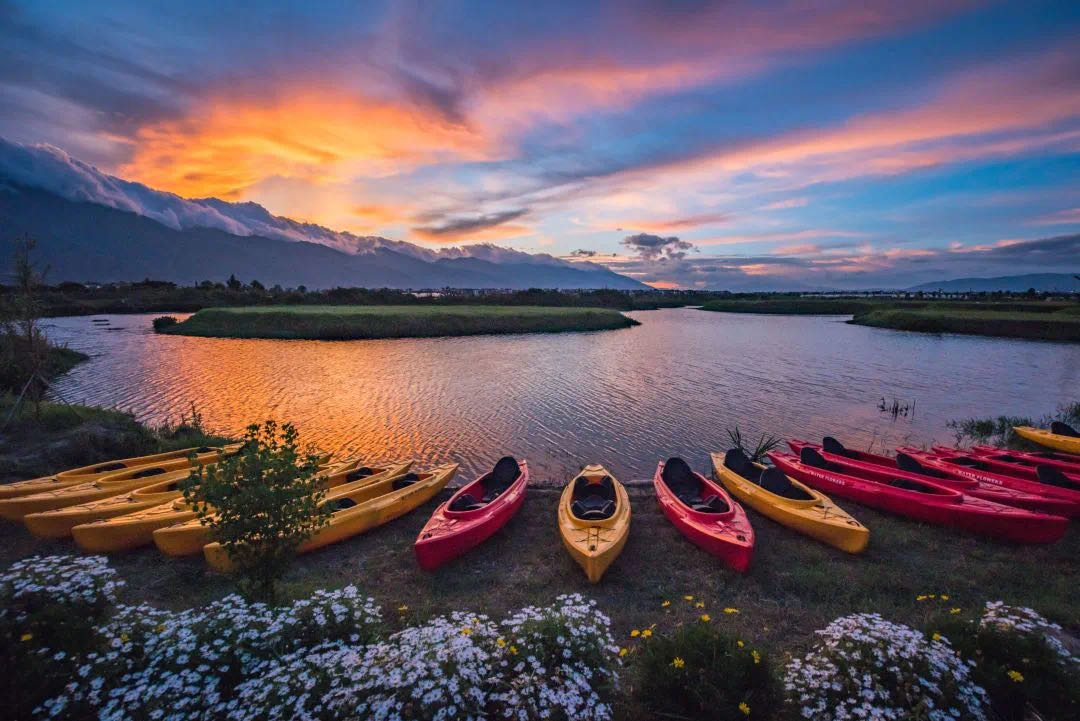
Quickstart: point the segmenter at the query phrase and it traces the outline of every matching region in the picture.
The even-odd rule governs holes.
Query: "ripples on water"
[[[951,418],[1008,414],[1039,416],[1080,395],[1080,345],[947,335],[927,335],[847,325],[838,317],[762,316],[675,309],[632,313],[643,325],[626,330],[580,333],[354,341],[293,341],[197,338],[153,334],[150,314],[49,319],[48,332],[56,340],[93,357],[57,382],[58,392],[68,401],[124,408],[151,424],[178,418],[194,401],[208,428],[239,435],[247,424],[269,418],[296,423],[303,439],[339,453],[363,453],[375,460],[413,457],[425,465],[453,460],[463,465],[458,480],[475,476],[506,452],[529,459],[534,482],[560,483],[585,462],[601,462],[622,479],[651,477],[658,460],[677,453],[704,471],[710,450],[727,448],[726,428],[737,425],[752,441],[762,433],[816,439],[829,433],[859,448],[952,441],[944,423]],[[894,420],[876,408],[881,398],[916,402],[913,417]]]

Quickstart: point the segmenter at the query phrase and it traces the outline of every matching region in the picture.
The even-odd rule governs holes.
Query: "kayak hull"
[[[468,494],[476,498],[483,498],[483,483],[490,474],[486,474],[459,489],[449,500],[438,507],[419,534],[414,544],[414,552],[421,569],[433,571],[466,553],[486,541],[516,515],[524,503],[529,479],[528,463],[523,460],[518,463],[520,474],[506,490],[482,508],[471,511],[450,511],[450,506],[458,497]]]
[[[774,494],[740,475],[724,464],[724,454],[711,453],[714,476],[738,501],[778,523],[817,540],[849,553],[860,553],[868,546],[870,535],[869,530],[825,495],[791,478],[791,483],[812,497],[808,500],[792,499]]]
[[[752,559],[755,539],[753,529],[743,508],[719,485],[710,481],[698,473],[693,474],[709,492],[723,499],[729,506],[729,512],[709,514],[695,511],[681,501],[668,487],[662,477],[664,463],[660,462],[654,477],[654,489],[661,508],[671,523],[690,541],[707,552],[717,557],[729,567],[740,573],[748,570]]]
[[[1073,455],[1080,456],[1080,438],[1055,434],[1045,429],[1036,428],[1025,426],[1017,426],[1012,429],[1021,437],[1042,446]]]
[[[968,450],[973,454],[980,457],[990,457],[1002,460],[1011,460],[1025,463],[1033,467],[1040,465],[1047,465],[1066,473],[1080,476],[1080,456],[1050,451],[1029,452],[1009,450],[987,445],[975,445]]]
[[[1069,522],[1064,517],[1039,513],[1000,504],[970,496],[926,480],[919,481],[929,492],[908,490],[859,476],[857,469],[831,470],[803,464],[797,456],[773,451],[768,454],[773,463],[785,473],[822,492],[856,501],[864,505],[932,524],[945,526],[972,533],[1023,543],[1048,543],[1061,539]]]
[[[629,537],[631,514],[631,506],[625,487],[614,478],[603,466],[593,464],[587,466],[567,484],[561,495],[557,513],[558,526],[564,546],[572,558],[583,570],[590,583],[598,583],[608,569],[620,555]],[[574,487],[579,477],[599,477],[611,477],[615,492],[615,509],[611,517],[599,520],[586,520],[576,517],[572,511]]]

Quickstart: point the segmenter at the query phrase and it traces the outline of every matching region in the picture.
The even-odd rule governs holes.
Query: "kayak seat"
[[[328,501],[326,505],[329,507],[332,513],[354,507],[357,505],[356,501],[349,498],[340,498],[338,499]]]
[[[498,461],[484,483],[485,493],[481,500],[485,503],[491,502],[507,490],[518,478],[521,474],[520,467],[516,459],[511,456],[505,456]]]
[[[813,496],[791,483],[790,479],[781,471],[773,466],[761,472],[758,484],[765,490],[788,499],[797,500],[812,500]]]
[[[687,503],[694,511],[706,513],[725,513],[730,510],[730,506],[720,497],[714,494],[702,499],[696,499],[697,503]]]
[[[457,512],[478,510],[485,507],[487,504],[477,499],[472,495],[468,493],[464,493],[454,499],[448,507],[448,510]]]
[[[894,479],[889,482],[889,485],[900,489],[923,493],[929,493],[934,492],[924,485],[918,482],[906,479]]]
[[[392,490],[400,490],[416,483],[419,479],[419,475],[413,472],[410,472],[392,482]]]
[[[1080,438],[1080,433],[1069,425],[1063,422],[1057,421],[1051,422],[1050,432],[1054,434],[1076,438]]]
[[[209,452],[213,450],[212,448],[206,446],[202,446],[202,447],[197,448],[195,452],[200,454]]]
[[[689,466],[684,460],[678,457],[671,457],[665,463],[661,476],[663,481],[673,493],[685,503],[687,498],[700,498],[701,486],[699,479],[694,475]]]
[[[100,473],[117,470],[123,469],[127,467],[124,463],[115,462],[96,467],[93,471],[95,473]]]
[[[133,473],[131,478],[141,478],[150,477],[162,474],[166,472],[165,469],[159,467],[157,468],[153,468]]]
[[[760,476],[762,470],[755,466],[747,455],[740,448],[732,448],[725,453],[724,462],[724,466],[738,475],[746,479],[756,483]]]
[[[857,452],[846,449],[844,445],[834,438],[830,436],[824,436],[822,444],[823,450],[834,455],[839,455],[851,458],[857,458],[859,454]]]
[[[345,477],[346,482],[350,482],[362,479],[371,476],[375,472],[370,468],[365,466],[348,473]]]
[[[979,470],[988,470],[986,464],[974,458],[962,457],[954,457],[948,459],[948,462],[957,465],[973,468]]]
[[[1040,483],[1066,488],[1076,489],[1080,488],[1080,485],[1072,481],[1060,470],[1050,466],[1044,465],[1039,465],[1036,469],[1037,476]]]
[[[996,456],[996,460],[1009,462],[1017,465],[1028,466],[1037,465],[1026,459],[1006,454]]]
[[[584,520],[601,520],[609,518],[614,514],[616,497],[613,478],[605,475],[599,482],[592,482],[586,476],[579,477],[575,482],[572,497],[571,511],[577,517]]]
[[[821,454],[814,449],[809,447],[804,447],[799,454],[800,462],[809,466],[824,469],[828,469],[831,465],[825,460]]]

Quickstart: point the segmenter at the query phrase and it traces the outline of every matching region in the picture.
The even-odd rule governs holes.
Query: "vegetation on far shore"
[[[454,336],[485,334],[611,330],[639,324],[614,309],[522,306],[381,306],[267,306],[205,309],[196,313],[185,321],[160,327],[158,333],[219,337],[337,340],[354,339]]]
[[[1065,341],[1080,341],[1080,315],[1061,309],[1055,312],[1012,311],[991,309],[983,310],[956,309],[947,307],[929,307],[922,309],[883,309],[855,315],[851,322],[859,325],[900,330],[935,333],[953,333],[1016,338]]]

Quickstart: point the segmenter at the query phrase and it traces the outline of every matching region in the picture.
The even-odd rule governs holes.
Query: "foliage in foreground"
[[[197,468],[182,485],[185,501],[193,506],[200,521],[211,529],[212,538],[223,546],[240,576],[242,589],[250,595],[267,600],[274,599],[276,584],[294,558],[298,547],[329,521],[330,509],[322,504],[324,477],[319,475],[319,457],[314,454],[301,454],[298,433],[291,424],[278,425],[269,419],[262,426],[255,424],[248,427],[240,454]]]
[[[1054,420],[1071,424],[1080,424],[1080,401],[1072,401],[1059,406],[1053,414],[1049,414],[1040,419],[1033,419],[1029,417],[1003,415],[992,418],[978,418],[954,419],[947,422],[947,427],[953,432],[957,446],[967,443],[986,444],[1011,448],[1038,448],[1034,444],[1019,437],[1013,430],[1013,426],[1030,426],[1047,428]]]

